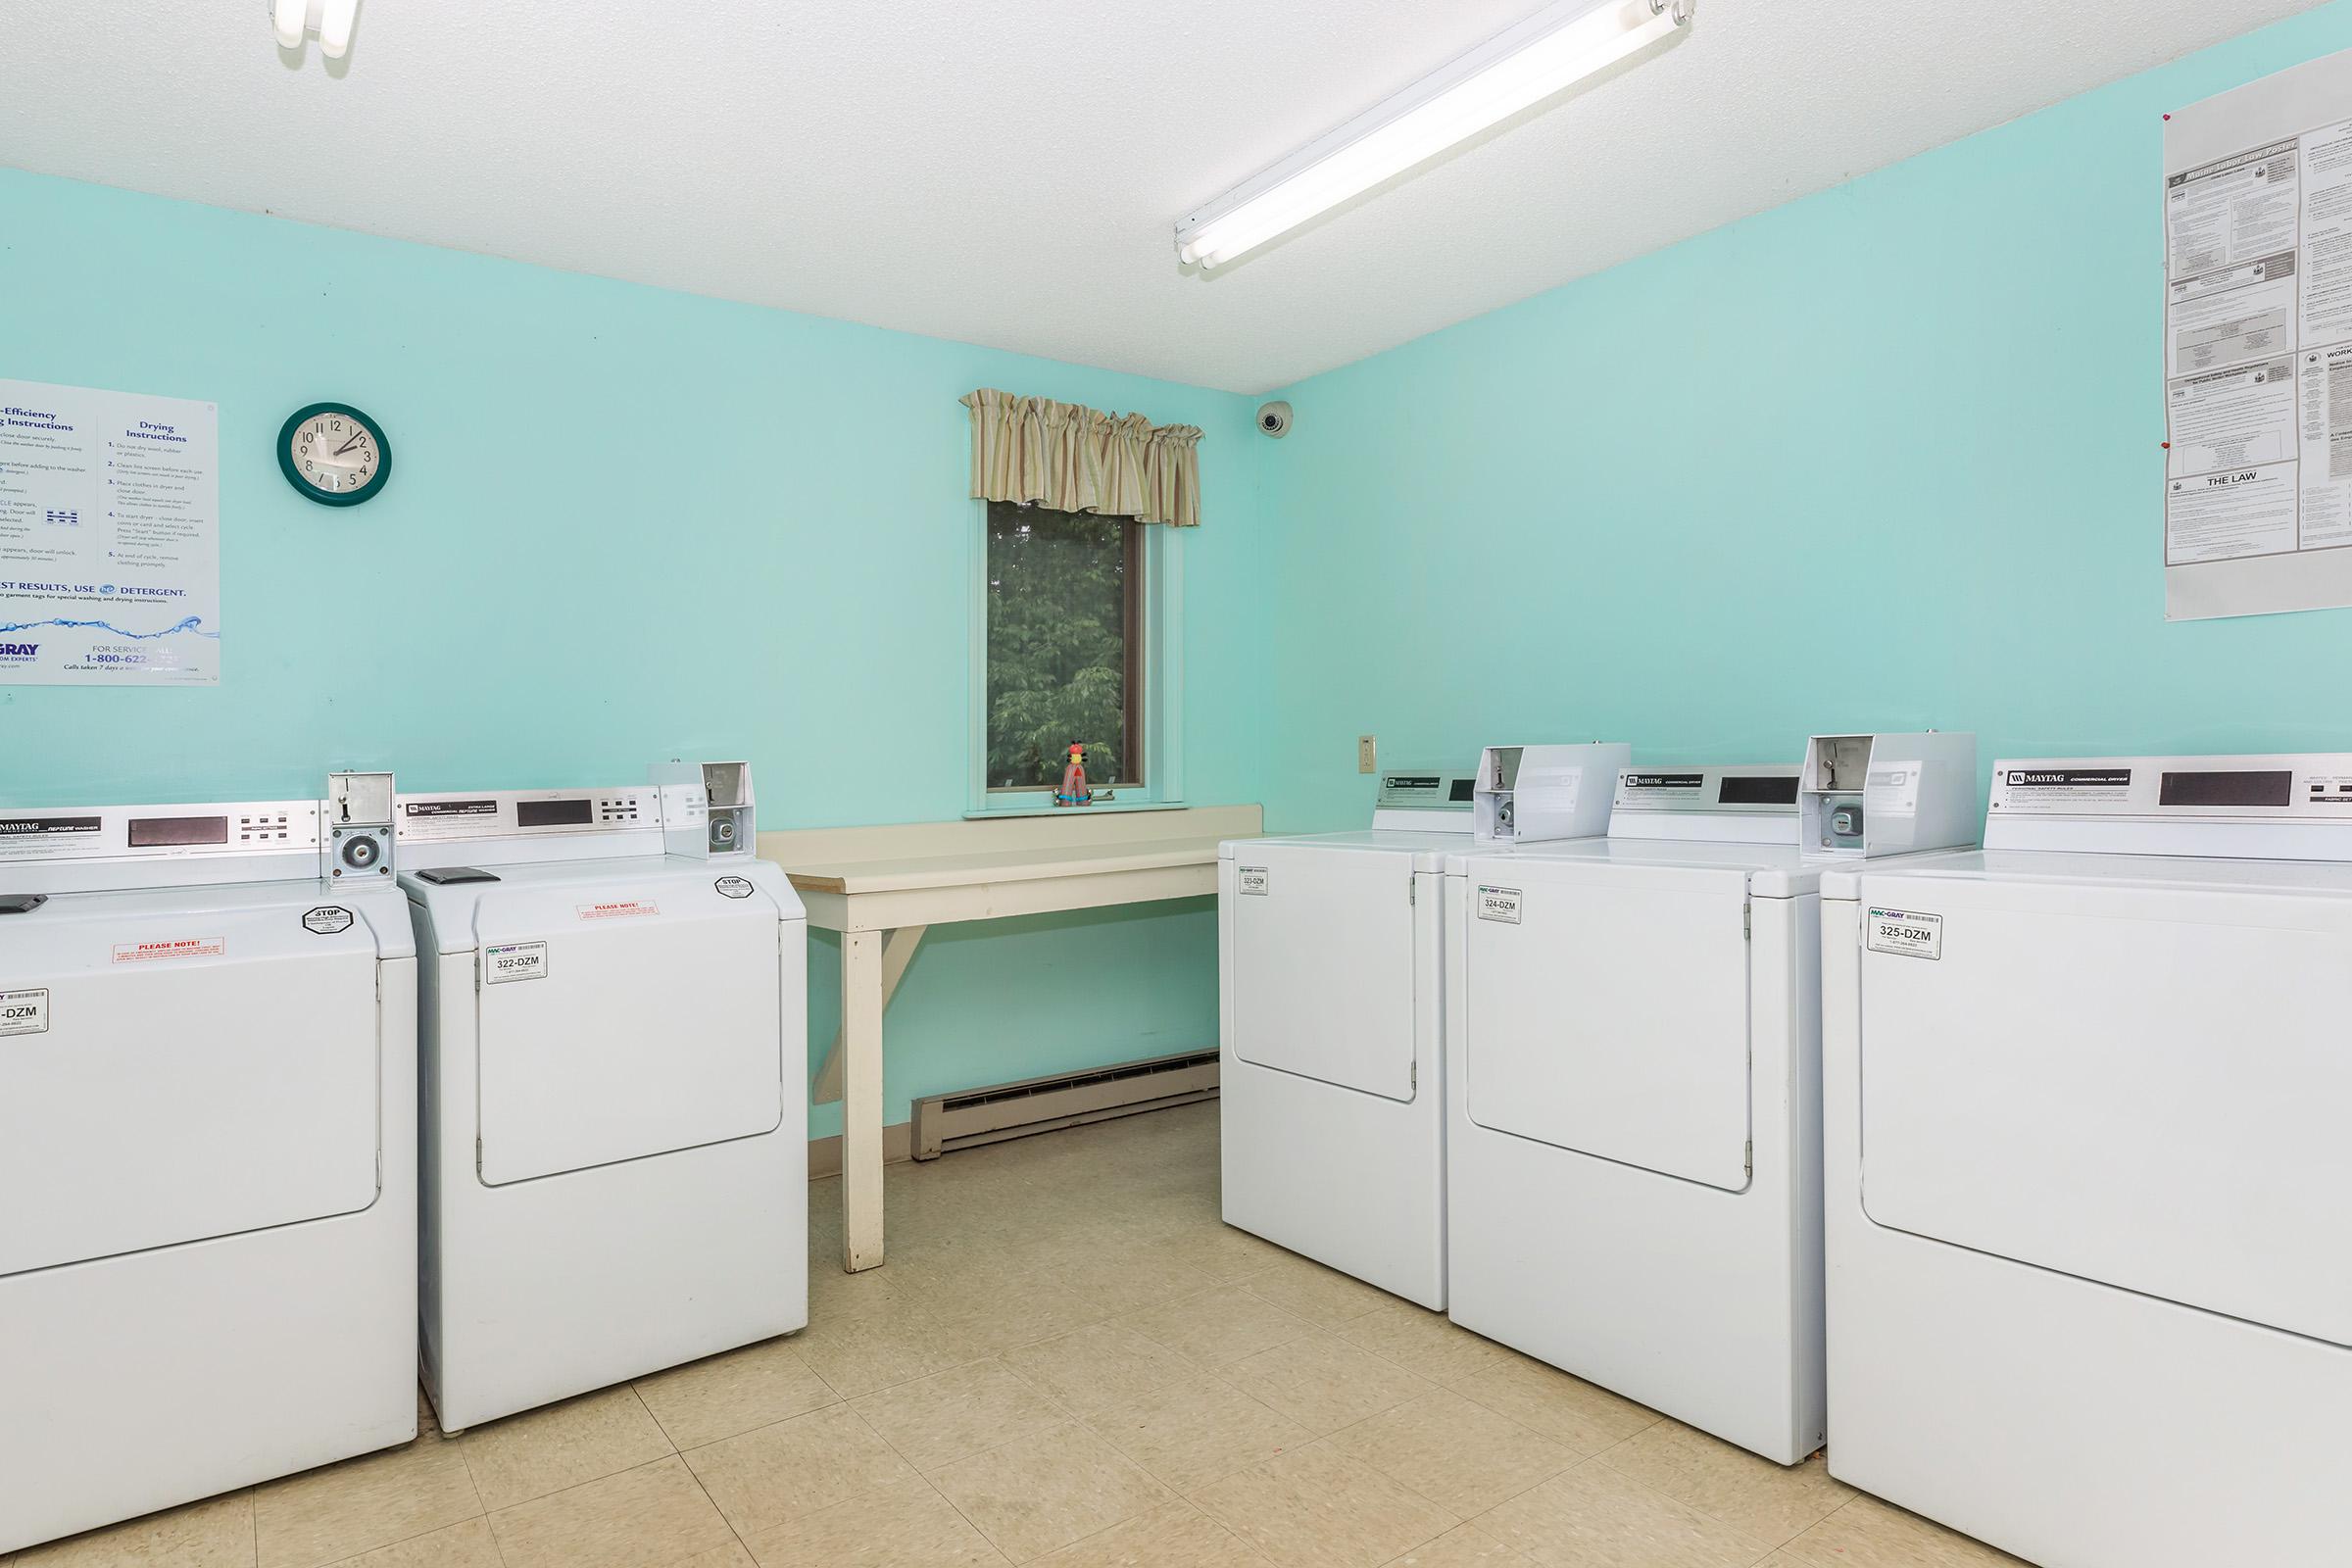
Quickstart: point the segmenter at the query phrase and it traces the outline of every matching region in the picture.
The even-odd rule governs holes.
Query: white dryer
[[[1447,972],[1449,1313],[1457,1323],[1786,1465],[1822,1445],[1825,1407],[1820,1205],[1818,884],[1824,866],[1865,850],[1866,772],[1884,815],[1866,848],[1944,843],[1974,827],[1975,759],[1969,736],[1819,737],[1806,766],[1694,766],[1626,771],[1604,841],[1527,847],[1506,859],[1472,853],[1447,876]],[[1850,778],[1825,766],[1834,748],[1847,748]],[[1817,817],[1829,843],[1798,841]]]
[[[416,1435],[416,962],[406,907],[390,878],[390,775],[347,775],[331,782],[331,811],[318,800],[0,811],[0,1553],[410,1440]]]
[[[1824,883],[1826,1152],[1832,1473],[2034,1561],[2078,1568],[2342,1563],[2352,1533],[2352,1250],[2344,1220],[2352,1186],[2352,755],[2073,759],[1996,763],[1982,852],[1861,869]]]
[[[806,1326],[805,912],[781,870],[751,857],[751,782],[743,764],[687,765],[678,779],[636,787],[402,796],[398,811],[403,876],[424,960],[421,985],[422,1128],[421,1363],[443,1428],[452,1431]]]
[[[1433,1309],[1446,1304],[1442,879],[1445,858],[1471,846],[1482,771],[1408,768],[1382,776],[1371,831],[1232,841],[1219,847],[1222,1216],[1234,1225]],[[1606,824],[1610,781],[1631,758],[1623,744],[1546,749],[1549,818],[1556,830],[1597,834]]]

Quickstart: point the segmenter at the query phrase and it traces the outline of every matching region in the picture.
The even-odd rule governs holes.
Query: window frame
[[[1181,713],[1183,683],[1180,631],[1183,606],[1182,548],[1174,526],[1128,521],[1131,537],[1142,553],[1142,581],[1130,585],[1130,613],[1137,617],[1127,641],[1129,692],[1142,692],[1142,719],[1134,729],[1142,760],[1142,781],[1116,784],[1114,799],[1083,809],[1104,811],[1176,806],[1184,800],[1177,715]],[[986,773],[988,754],[988,579],[989,502],[974,499],[968,528],[969,640],[966,817],[1034,814],[1055,810],[1054,786],[990,788]]]

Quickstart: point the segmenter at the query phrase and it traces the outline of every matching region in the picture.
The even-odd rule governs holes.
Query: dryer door
[[[366,1209],[376,1200],[380,1106],[376,942],[364,919],[339,932],[313,932],[303,925],[304,905],[177,910],[145,894],[65,895],[0,928],[0,989],[22,999],[0,1034],[0,1275],[135,1251]]]
[[[772,1131],[781,1123],[783,1077],[778,910],[766,898],[736,900],[718,895],[708,872],[685,873],[657,859],[635,874],[617,861],[610,881],[535,884],[518,876],[485,892],[476,906],[480,1174],[494,1186]]]
[[[2352,901],[2168,887],[1865,876],[1861,1067],[1864,1209],[1877,1224],[2336,1343],[2352,1346],[2352,1249],[2341,1242],[2352,1196]],[[1899,907],[1907,930],[1940,932],[1934,949],[1896,933],[1872,946],[1868,910]]]
[[[1750,1129],[1748,947],[1743,926],[1747,874],[1738,869],[1620,866],[1529,857],[1470,861],[1464,985],[1466,1114],[1478,1126],[1732,1191],[1746,1187]]]
[[[1248,843],[1236,854],[1238,892],[1232,900],[1235,1054],[1246,1061],[1401,1102],[1414,1099],[1416,933],[1412,853]]]

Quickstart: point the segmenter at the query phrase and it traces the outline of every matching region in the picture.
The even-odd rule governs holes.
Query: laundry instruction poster
[[[2324,58],[2171,113],[2164,125],[2166,472],[2164,533],[2167,618],[2190,619],[2352,606],[2352,51]]]
[[[220,678],[218,406],[204,402],[0,379],[0,685],[215,685]]]

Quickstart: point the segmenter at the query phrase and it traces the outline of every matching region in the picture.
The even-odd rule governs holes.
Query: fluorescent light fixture
[[[1176,223],[1175,236],[1179,261],[1210,268],[1223,264],[1690,24],[1694,0],[1560,0],[1334,130]]]
[[[273,31],[280,47],[291,50],[300,48],[308,31],[319,34],[321,52],[330,59],[342,59],[348,50],[355,24],[359,0],[272,0],[270,11]]]

